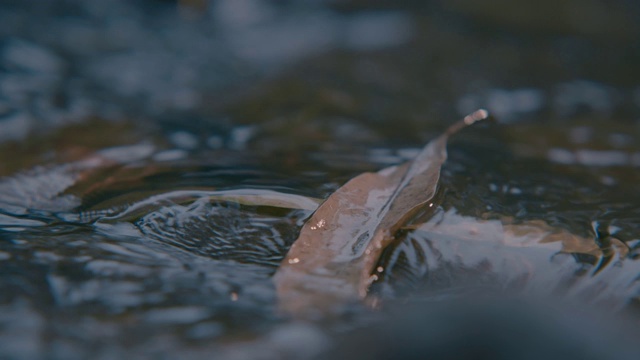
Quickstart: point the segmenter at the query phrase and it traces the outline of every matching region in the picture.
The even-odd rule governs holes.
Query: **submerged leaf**
[[[443,134],[426,145],[415,159],[402,165],[386,168],[376,173],[364,173],[352,179],[330,196],[307,221],[274,277],[281,306],[287,313],[311,315],[315,312],[332,312],[334,307],[342,307],[344,303],[364,298],[371,283],[377,279],[376,273],[385,269],[374,269],[383,250],[395,240],[395,234],[423,208],[433,208],[441,167],[446,159],[446,144],[448,137],[465,127],[488,116],[486,110],[478,110],[452,126]]]

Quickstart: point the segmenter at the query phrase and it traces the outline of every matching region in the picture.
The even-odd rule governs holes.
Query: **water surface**
[[[162,1],[104,2],[98,0],[35,6],[29,2],[8,1],[0,9],[0,358],[212,358],[311,358],[338,345],[338,354],[366,354],[357,339],[378,336],[374,327],[394,329],[408,342],[392,351],[411,349],[425,332],[439,345],[448,323],[466,330],[511,318],[543,344],[569,344],[589,353],[626,349],[622,334],[637,334],[640,227],[638,184],[640,177],[640,110],[638,6],[630,1],[616,1],[604,12],[598,2],[561,1],[566,13],[543,4],[522,13],[497,0],[480,7],[464,1],[401,5],[390,2],[329,1],[309,2],[216,1],[204,10]],[[475,127],[452,139],[440,186],[440,209],[426,223],[406,232],[405,240],[384,255],[385,276],[372,288],[384,309],[378,312],[357,304],[342,318],[298,323],[278,313],[272,275],[316,204],[353,176],[408,160],[451,122],[477,107],[488,107],[499,123]],[[500,311],[501,299],[484,306],[484,298],[520,297],[533,301],[535,309]],[[529,328],[539,303],[566,326],[556,327],[551,319]],[[447,322],[440,314],[486,314],[476,322]],[[593,341],[599,329],[613,329],[610,341]],[[553,339],[543,336],[546,326],[563,329]],[[406,312],[426,321],[417,325]],[[512,349],[498,341],[497,351]]]

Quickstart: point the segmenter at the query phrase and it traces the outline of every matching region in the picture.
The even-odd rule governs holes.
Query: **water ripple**
[[[238,206],[226,204],[215,205],[204,199],[187,206],[175,205],[164,207],[141,218],[135,223],[145,236],[160,242],[189,252],[215,259],[230,259],[245,263],[252,263],[276,268],[296,236],[294,218],[262,214],[244,210]]]

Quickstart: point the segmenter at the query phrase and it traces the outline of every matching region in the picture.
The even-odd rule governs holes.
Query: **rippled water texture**
[[[219,359],[403,358],[428,353],[434,358],[469,358],[480,355],[509,358],[638,358],[633,342],[640,332],[640,257],[640,47],[640,9],[635,1],[526,1],[517,6],[505,1],[369,2],[355,0],[299,1],[222,0],[216,1],[8,1],[0,3],[0,359],[214,358]],[[400,233],[402,240],[383,253],[369,298],[362,304],[350,304],[343,314],[299,322],[280,313],[272,277],[308,217],[326,197],[355,175],[407,161],[458,117],[485,106],[499,121],[472,127],[451,139],[438,191],[435,215],[419,217]]]

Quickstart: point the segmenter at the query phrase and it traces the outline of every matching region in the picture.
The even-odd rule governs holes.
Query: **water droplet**
[[[325,226],[326,224],[326,222],[323,218],[316,223],[316,225],[313,225],[309,228],[312,230],[316,230],[321,228]]]

